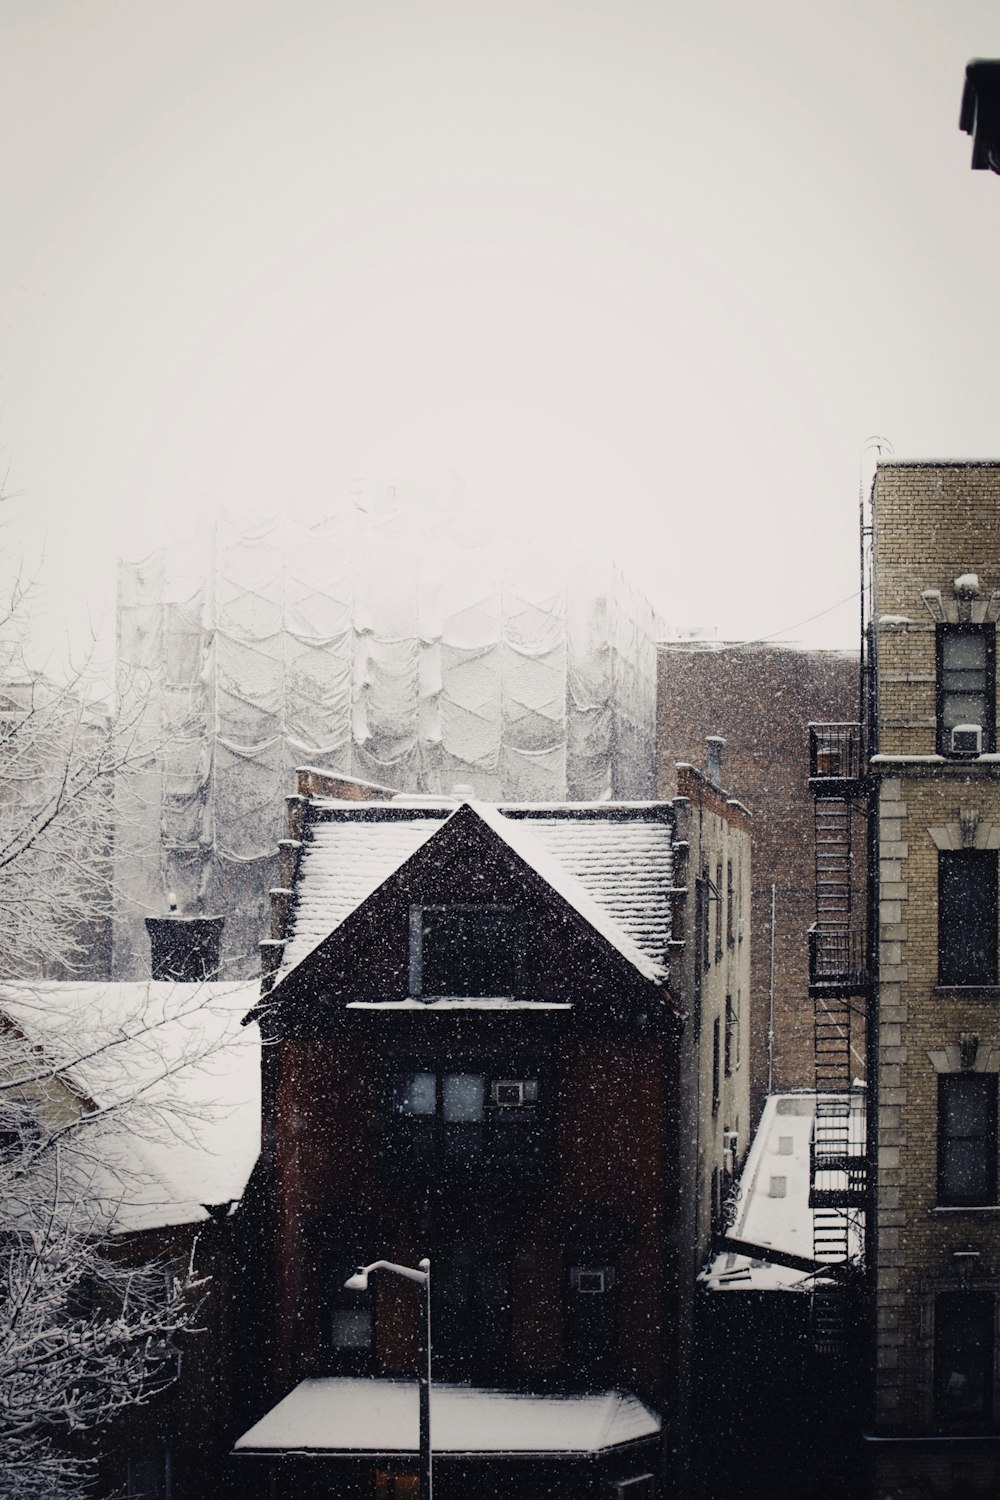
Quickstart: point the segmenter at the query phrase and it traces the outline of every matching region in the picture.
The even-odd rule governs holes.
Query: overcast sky
[[[21,525],[47,537],[50,611],[106,596],[113,552],[144,550],[164,516],[175,533],[218,501],[277,509],[304,479],[457,470],[477,503],[614,550],[670,626],[710,625],[725,639],[781,635],[814,645],[851,646],[857,625],[857,590],[857,502],[868,437],[881,434],[898,457],[999,456],[1000,180],[969,169],[971,142],[956,128],[966,61],[1000,53],[1000,5],[982,0],[405,0],[0,0],[0,168],[5,225],[0,241],[0,443]]]

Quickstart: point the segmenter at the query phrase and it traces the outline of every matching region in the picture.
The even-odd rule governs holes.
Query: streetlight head
[[[368,1290],[368,1271],[360,1266],[357,1270],[344,1284],[345,1289],[362,1292]]]

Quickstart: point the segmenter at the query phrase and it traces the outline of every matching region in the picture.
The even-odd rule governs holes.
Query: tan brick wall
[[[875,494],[876,559],[875,620],[903,616],[909,623],[880,624],[878,632],[880,751],[889,754],[935,754],[935,625],[920,595],[926,589],[937,589],[950,602],[955,578],[970,571],[978,574],[984,601],[1000,586],[1000,530],[997,519],[1000,500],[1000,464],[889,464],[879,465]]]
[[[978,1261],[963,1263],[971,1284],[1000,1289],[1000,1209],[942,1210],[937,1205],[937,1067],[929,1054],[956,1047],[960,1031],[978,1034],[982,1050],[1000,1048],[1000,993],[938,990],[938,844],[929,830],[958,824],[960,809],[977,810],[981,842],[987,824],[994,824],[993,843],[1000,842],[1000,762],[947,762],[937,756],[935,623],[921,596],[924,590],[939,589],[947,618],[958,618],[953,582],[961,573],[977,573],[980,585],[979,619],[992,592],[1000,587],[1000,464],[887,463],[879,466],[874,495],[876,581],[872,612],[877,624],[879,750],[883,756],[915,757],[882,767],[878,800],[880,963],[877,1033],[879,1089],[876,1299],[876,1424],[883,1430],[921,1430],[930,1422],[934,1293],[958,1284],[963,1273],[954,1251],[978,1251]],[[900,1496],[911,1494],[900,1471]]]
[[[978,1033],[981,1048],[1000,1047],[1000,994],[961,997],[953,990],[938,990],[938,847],[927,830],[957,821],[960,808],[975,807],[982,823],[994,823],[1000,837],[1000,768],[978,769],[931,763],[885,779],[881,785],[878,811],[880,839],[880,1004],[878,1020],[879,1076],[879,1153],[877,1312],[877,1420],[886,1425],[920,1425],[929,1415],[930,1334],[929,1301],[933,1287],[956,1279],[955,1249],[978,1249],[977,1278],[1000,1277],[1000,1210],[938,1210],[936,1204],[937,1136],[937,1071],[927,1053],[955,1044],[961,1031]]]

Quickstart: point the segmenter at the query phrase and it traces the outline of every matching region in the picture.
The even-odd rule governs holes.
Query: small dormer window
[[[494,905],[444,904],[412,906],[410,918],[410,994],[417,996],[505,997],[515,994],[517,963],[514,911],[509,907]]]

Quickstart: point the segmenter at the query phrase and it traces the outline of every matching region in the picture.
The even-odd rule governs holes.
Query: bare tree
[[[0,1494],[13,1500],[74,1500],[91,1492],[100,1427],[125,1410],[147,1402],[175,1378],[177,1337],[193,1326],[202,1292],[193,1248],[186,1264],[130,1264],[123,1248],[130,1231],[156,1224],[158,1211],[182,1189],[180,1223],[197,1216],[201,1205],[238,1198],[257,1153],[253,1127],[259,1119],[258,1047],[240,1021],[249,1003],[247,985],[0,985]]]
[[[92,957],[95,945],[106,943],[112,904],[112,849],[115,776],[147,763],[151,750],[143,734],[144,695],[134,691],[110,708],[94,700],[85,670],[59,684],[27,669],[16,653],[6,652],[0,677],[0,962],[7,977],[70,977]]]
[[[174,1080],[220,1039],[210,1028],[189,1027],[180,1046],[164,1041],[177,1012],[150,1005],[137,985],[135,1014],[108,1019],[72,1003],[73,986],[39,988],[39,1003],[66,1012],[46,1021],[42,1045],[7,1015],[0,1015],[0,1494],[12,1500],[75,1500],[92,1492],[98,1471],[94,1432],[127,1408],[145,1403],[177,1375],[176,1337],[193,1322],[196,1301],[193,1265],[129,1264],[115,1235],[123,1205],[139,1184],[127,1180],[136,1163],[122,1141],[190,1132],[193,1124],[173,1110]],[[58,684],[25,667],[23,594],[17,585],[6,619],[0,619],[0,969],[7,978],[72,976],[110,916],[114,778],[147,762],[151,751],[143,731],[144,700],[133,684],[118,700],[127,707],[96,707],[83,671]],[[100,1086],[86,1091],[87,1072]]]
[[[97,1463],[86,1439],[123,1408],[144,1402],[173,1379],[176,1368],[175,1336],[192,1322],[191,1276],[178,1276],[168,1267],[148,1264],[138,1267],[117,1263],[106,1247],[108,1226],[102,1204],[91,1197],[88,1174],[66,1137],[46,1137],[43,1107],[7,1094],[0,1096],[0,1198],[4,1207],[0,1240],[0,1493],[14,1500],[72,1500],[90,1493]]]

